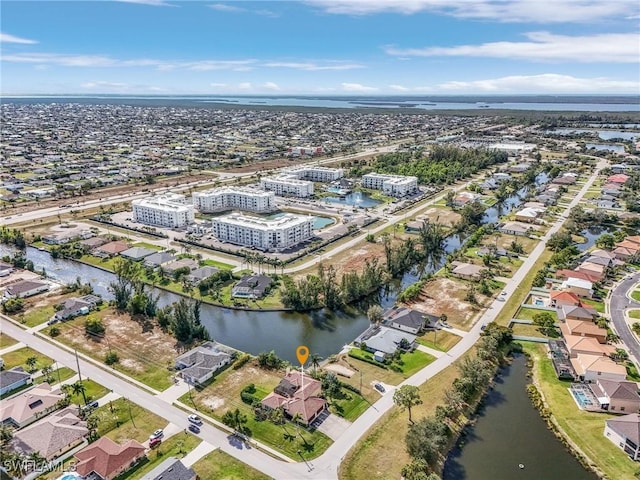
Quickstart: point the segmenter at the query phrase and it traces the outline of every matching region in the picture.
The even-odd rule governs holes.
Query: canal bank
[[[442,480],[510,480],[514,479],[531,480],[595,480],[598,476],[585,470],[549,429],[527,396],[528,374],[526,357],[518,354],[509,365],[500,369],[495,379],[493,388],[487,393],[473,423],[465,429],[456,446],[446,459]]]

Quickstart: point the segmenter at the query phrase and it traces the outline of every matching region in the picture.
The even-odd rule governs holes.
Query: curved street
[[[609,299],[609,312],[616,331],[622,341],[627,347],[631,355],[638,361],[640,361],[640,345],[634,335],[630,330],[625,318],[625,311],[630,308],[636,308],[640,309],[640,303],[629,298],[626,295],[629,290],[640,281],[640,272],[636,272],[623,280],[611,291]]]

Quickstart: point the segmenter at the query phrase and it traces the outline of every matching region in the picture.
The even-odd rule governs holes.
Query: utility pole
[[[59,383],[60,385],[61,381],[60,372],[60,368],[57,363],[57,361],[56,360],[55,364],[58,377]]]
[[[127,402],[130,419],[135,429],[136,428],[137,428],[134,421],[131,410],[131,404],[129,400],[125,398],[126,402]]]
[[[77,349],[74,349],[75,356],[77,368],[79,379],[80,382],[82,382],[82,379],[81,374],[79,361]]]

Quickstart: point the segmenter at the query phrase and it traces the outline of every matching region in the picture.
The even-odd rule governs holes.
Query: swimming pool
[[[575,399],[576,399],[580,406],[585,407],[594,405],[590,398],[589,397],[584,391],[578,390],[574,388],[570,388],[571,392]]]
[[[541,299],[535,299],[534,304],[534,305],[538,306],[542,306],[544,305],[544,301]]]

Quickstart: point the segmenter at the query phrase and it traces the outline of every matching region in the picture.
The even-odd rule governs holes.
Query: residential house
[[[575,294],[571,292],[564,291],[558,290],[554,290],[550,292],[550,306],[553,307],[560,308],[565,305],[570,306],[582,306],[579,297]]]
[[[607,183],[613,183],[622,185],[623,184],[627,182],[630,177],[628,175],[621,173],[617,174],[615,174],[608,177],[607,179]]]
[[[114,256],[120,253],[129,249],[129,245],[124,241],[113,241],[102,245],[93,250],[93,255],[100,257],[109,257]]]
[[[22,280],[7,286],[5,290],[4,296],[8,298],[26,298],[49,290],[50,287],[48,283],[35,280]]]
[[[102,237],[97,236],[95,237],[94,237],[82,240],[79,243],[87,250],[92,250],[97,248],[109,242],[108,241],[108,240]]]
[[[408,346],[407,350],[412,350],[416,348],[416,336],[412,334],[384,326],[372,325],[354,340],[355,345],[374,354],[381,353],[383,358],[393,355],[398,349],[404,338]]]
[[[120,256],[136,261],[139,261],[157,252],[156,251],[148,248],[137,246],[139,247],[133,247],[126,250],[120,252]]]
[[[463,279],[476,281],[481,278],[481,273],[485,270],[483,267],[472,264],[461,262],[455,261],[451,263],[452,267],[451,274],[459,278]]]
[[[604,199],[601,198],[594,201],[596,208],[609,209],[616,209],[620,208],[620,204],[617,201]]]
[[[593,285],[591,281],[584,280],[577,278],[567,278],[567,280],[563,281],[561,285],[561,290],[568,291],[574,293],[580,297],[587,298],[591,298],[593,294]],[[592,276],[595,274],[592,272],[587,273]]]
[[[434,328],[439,320],[439,317],[403,307],[395,307],[384,312],[383,323],[388,326],[395,329],[414,334],[417,334],[427,328]]]
[[[546,210],[544,204],[540,202],[533,201],[529,201],[523,204],[524,207],[531,208],[542,209],[543,211]]]
[[[584,354],[604,356],[611,356],[615,351],[615,346],[600,343],[596,338],[584,336],[565,334],[563,337],[571,358],[575,358],[579,354]]]
[[[640,460],[640,415],[636,413],[632,413],[624,416],[610,419],[605,422],[604,435],[612,442],[626,453],[629,457],[635,461]]]
[[[608,259],[609,260],[609,264],[607,265],[611,265],[614,264],[615,256],[613,253],[607,250],[601,249],[596,249],[591,252],[589,258],[593,257],[596,258]]]
[[[280,382],[269,395],[268,395],[261,401],[261,405],[269,409],[275,409],[282,408],[287,416],[291,418],[297,417],[301,423],[308,425],[312,423],[317,417],[325,411],[327,407],[327,403],[325,399],[320,397],[322,388],[321,382],[314,379],[310,376],[297,371],[290,371]]]
[[[570,335],[588,337],[592,337],[602,344],[606,343],[606,337],[607,333],[606,329],[599,327],[591,321],[568,319],[563,322],[560,322],[560,329],[563,335],[563,336]]]
[[[188,274],[186,278],[193,283],[197,283],[213,275],[219,271],[219,269],[215,267],[209,266],[204,266],[194,270],[189,274]]]
[[[544,212],[546,210],[538,208],[526,207],[515,213],[515,219],[518,221],[528,223],[535,223],[538,219]]]
[[[638,253],[637,249],[627,247],[619,246],[612,250],[617,259],[624,262],[628,261],[634,257]]]
[[[563,321],[568,320],[577,320],[592,321],[597,318],[598,314],[594,309],[588,306],[563,305],[557,309],[557,313],[559,320]]]
[[[599,401],[602,409],[610,411],[612,413],[640,413],[640,396],[638,390],[638,386],[635,382],[623,381],[612,381],[604,379],[598,379],[595,383],[590,384],[590,388]]]
[[[188,468],[178,459],[174,457],[169,457],[152,470],[141,477],[141,480],[196,480],[199,478],[192,468]]]
[[[590,274],[598,280],[596,281],[601,281],[606,275],[606,267],[598,263],[588,262],[590,261],[585,261],[576,267],[575,270],[579,272],[585,272]]]
[[[9,275],[14,269],[13,265],[0,261],[0,277],[4,277]]]
[[[571,358],[571,362],[577,374],[581,380],[588,382],[594,382],[600,378],[614,381],[625,381],[627,373],[624,366],[616,363],[609,358],[599,355],[594,355],[578,353],[575,358]]]
[[[535,230],[532,226],[524,223],[512,221],[508,221],[501,225],[498,229],[502,233],[514,235],[519,236],[528,236],[531,231]]]
[[[416,220],[416,221],[407,222],[404,226],[404,229],[405,233],[417,233],[421,230],[424,225],[424,221],[420,221]]]
[[[190,258],[182,258],[184,259],[177,260],[164,265],[162,268],[165,272],[171,275],[176,271],[180,269],[187,268],[191,271],[198,268],[198,263],[194,260]]]
[[[92,310],[102,301],[101,298],[93,295],[87,295],[83,297],[73,297],[65,300],[62,305],[63,305],[62,309],[55,312],[51,319],[53,321],[63,321],[81,315],[86,315]]]
[[[192,349],[176,358],[175,365],[183,379],[190,384],[202,384],[211,378],[217,371],[230,362],[232,357],[229,352],[225,351],[222,346],[214,342],[204,342],[206,343]]]
[[[471,192],[463,191],[458,194],[458,195],[454,197],[452,203],[454,207],[462,207],[466,205],[474,202],[479,199],[479,195],[475,194]]]
[[[550,357],[558,378],[563,379],[575,380],[576,376],[573,366],[571,365],[569,352],[564,342],[561,340],[548,339],[548,344]]]
[[[107,437],[103,436],[93,443],[82,449],[74,455],[76,459],[75,471],[83,477],[94,478],[102,480],[111,480],[121,474],[128,470],[138,462],[145,456],[145,447],[135,440],[128,440],[124,444],[120,445]]]
[[[518,164],[512,165],[507,168],[509,172],[516,173],[523,173],[530,169],[532,164],[528,163],[520,163]]]
[[[577,279],[587,281],[593,284],[597,282],[597,278],[598,277],[586,272],[579,272],[574,270],[562,269],[555,272],[555,277],[564,280],[573,279]]]
[[[18,366],[8,370],[4,370],[0,371],[0,396],[26,385],[30,384],[32,380],[31,373],[25,372],[23,368]]]
[[[13,437],[13,445],[15,450],[25,455],[35,452],[39,453],[47,460],[52,460],[74,447],[82,443],[85,437],[89,432],[85,421],[81,420],[74,412],[77,412],[77,407],[67,407],[15,433]]]
[[[600,192],[603,196],[604,195],[610,196],[616,198],[620,196],[622,192],[619,184],[611,183],[610,184],[606,184],[601,188]]]
[[[43,416],[58,408],[58,402],[64,398],[64,396],[59,388],[54,389],[47,383],[42,383],[6,400],[4,400],[0,406],[0,423],[6,423],[14,425],[17,428],[21,428],[34,422],[38,418]]]
[[[251,275],[242,277],[239,282],[234,285],[231,292],[231,296],[235,298],[242,298],[255,299],[262,298],[268,291],[273,280],[269,277],[264,275]]]
[[[494,255],[498,257],[507,257],[511,256],[508,251],[502,248],[492,248],[484,246],[476,250],[476,254],[480,257],[482,257],[488,254]],[[514,256],[518,255],[513,254]]]
[[[575,175],[567,173],[564,174],[553,179],[551,183],[553,184],[560,185],[572,185],[576,183],[577,179]]]
[[[157,252],[145,257],[143,263],[147,266],[156,267],[165,265],[174,261],[177,258],[172,254],[163,250],[162,252]]]

